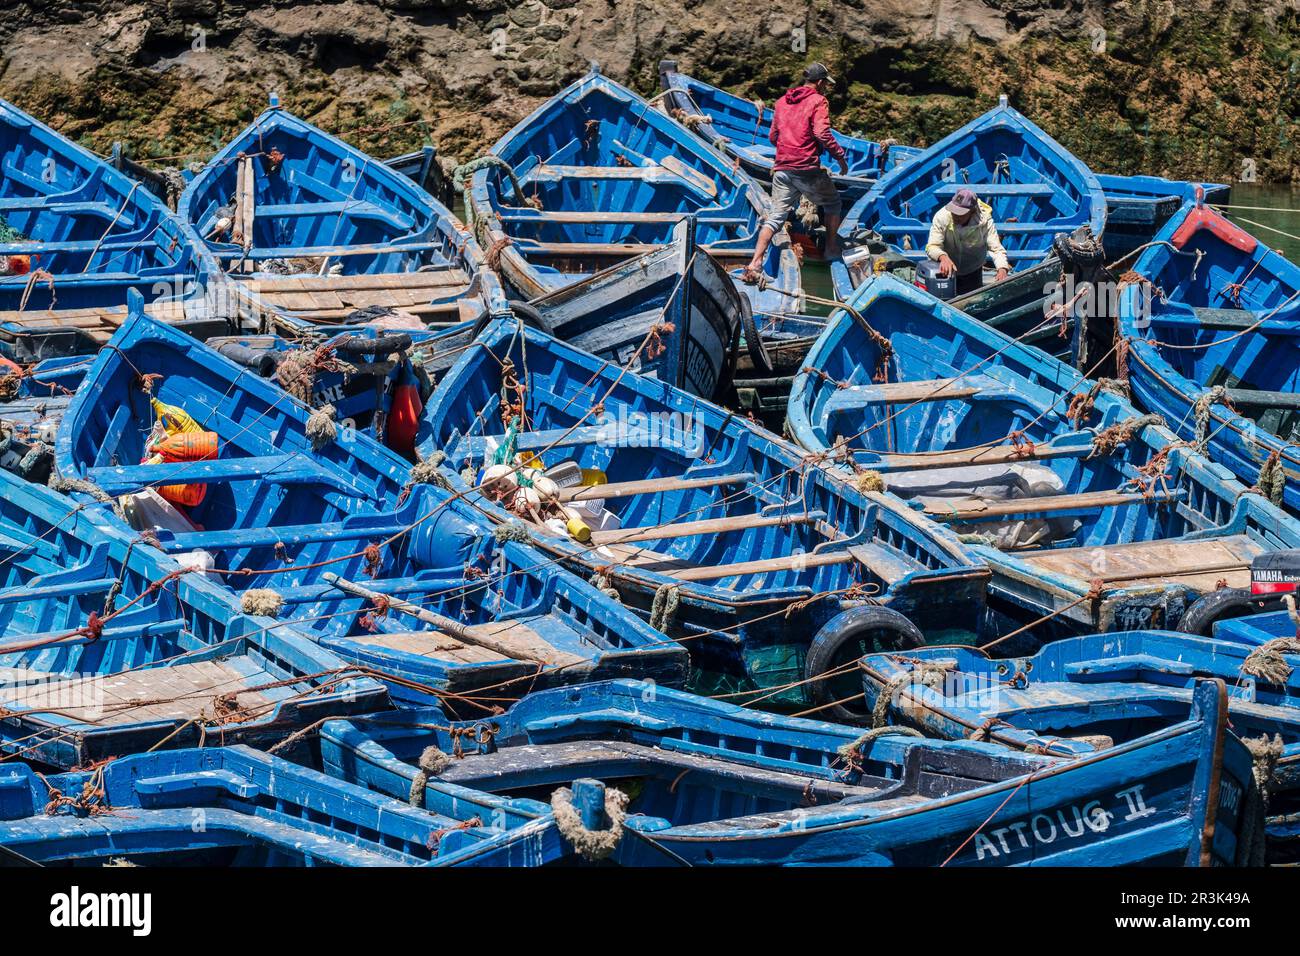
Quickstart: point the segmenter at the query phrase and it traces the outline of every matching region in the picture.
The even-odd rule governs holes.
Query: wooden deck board
[[[1083,457],[1091,451],[1091,445],[1060,448],[1037,446],[1031,451],[1011,445],[993,447],[956,449],[931,453],[891,453],[882,455],[884,463],[894,470],[922,470],[1046,460],[1059,457]]]
[[[465,270],[450,269],[437,271],[327,276],[306,275],[277,277],[250,276],[245,280],[256,285],[256,291],[263,293],[300,292],[349,292],[408,289],[443,289],[467,284],[471,281]]]
[[[872,402],[909,404],[967,398],[977,395],[982,389],[977,385],[962,384],[963,380],[959,378],[908,381],[888,383],[874,383],[863,387],[843,390],[851,395],[855,393],[866,395]]]
[[[131,671],[101,677],[92,676],[4,689],[0,695],[6,708],[39,711],[44,706],[70,719],[101,726],[108,726],[154,720],[190,720],[205,712],[211,714],[214,697],[236,692],[241,687],[274,683],[276,678],[250,667],[240,669],[225,661],[204,661]],[[272,703],[272,698],[259,691],[241,691],[235,699],[242,708],[259,709]]]
[[[1020,553],[1015,556],[1038,570],[1088,581],[1100,576],[1108,585],[1129,587],[1149,583],[1185,583],[1198,588],[1211,589],[1219,579],[1226,579],[1230,587],[1249,587],[1251,558],[1265,550],[1243,534],[1218,539],[1143,542]]]
[[[394,650],[426,657],[466,664],[499,662],[511,659],[486,648],[462,642],[442,632],[431,629],[423,631],[386,632],[350,637],[350,641],[368,646]],[[502,621],[477,625],[476,630],[486,636],[509,642],[555,666],[575,663],[585,660],[582,656],[559,650],[522,621]]]

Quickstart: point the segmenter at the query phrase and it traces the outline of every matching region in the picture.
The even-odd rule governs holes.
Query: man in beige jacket
[[[991,207],[979,201],[972,188],[959,189],[953,199],[939,210],[933,219],[926,247],[927,257],[939,263],[940,275],[956,277],[955,294],[960,295],[976,290],[983,285],[983,270],[986,260],[991,257],[997,272],[997,281],[1005,279],[1010,270],[1009,261],[993,220]]]

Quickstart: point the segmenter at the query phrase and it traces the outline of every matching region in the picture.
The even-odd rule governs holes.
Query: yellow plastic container
[[[566,528],[571,537],[581,543],[585,544],[590,542],[592,533],[590,528],[583,520],[576,518],[569,518],[566,524]]]

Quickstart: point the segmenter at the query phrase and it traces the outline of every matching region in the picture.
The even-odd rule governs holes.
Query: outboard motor
[[[1300,584],[1300,550],[1289,550],[1269,552],[1256,557],[1251,563],[1251,594],[1257,597],[1280,597],[1285,594],[1294,594]]]
[[[1214,624],[1218,621],[1257,613],[1283,610],[1286,596],[1295,594],[1300,583],[1300,549],[1266,552],[1256,557],[1251,563],[1251,584],[1249,588],[1221,588],[1204,595],[1189,607],[1178,623],[1178,630],[1204,636],[1212,636]]]
[[[952,275],[948,276],[942,276],[939,271],[939,263],[927,258],[916,262],[916,285],[942,301],[949,301],[955,296],[956,282],[956,277]]]

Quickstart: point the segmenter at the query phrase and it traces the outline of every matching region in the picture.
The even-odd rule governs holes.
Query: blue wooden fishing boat
[[[237,287],[237,300],[265,320],[282,311],[313,323],[338,324],[359,310],[382,308],[397,312],[408,327],[443,325],[509,311],[498,280],[486,265],[482,250],[447,208],[400,172],[280,108],[274,96],[270,107],[230,141],[191,180],[179,200],[177,214],[199,237]]]
[[[266,527],[224,531],[154,531],[158,547],[171,556],[198,555],[225,571],[221,579],[244,606],[271,599],[277,619],[360,670],[384,682],[398,703],[424,705],[442,702],[449,711],[478,717],[535,689],[615,677],[649,678],[665,686],[680,686],[687,678],[687,653],[629,611],[534,548],[516,542],[495,540],[490,522],[434,486],[417,485],[398,509],[371,515],[353,515],[338,522],[301,524],[273,519]]]
[[[159,527],[214,531],[302,523],[330,523],[395,505],[407,478],[408,463],[374,444],[375,454],[355,455],[353,447],[363,436],[335,419],[328,408],[312,410],[272,382],[144,314],[137,305],[112,341],[96,358],[62,420],[54,459],[59,478],[93,482],[73,490],[111,497],[131,496],[129,515],[140,530]]]
[[[475,322],[469,321],[441,329],[390,331],[371,325],[345,326],[305,326],[291,336],[266,334],[214,337],[206,343],[218,353],[274,383],[313,410],[330,406],[336,419],[350,428],[358,429],[407,458],[413,459],[422,410],[431,390],[434,376],[443,373],[472,339]]]
[[[1133,269],[1142,279],[1122,290],[1119,305],[1121,329],[1129,347],[1129,373],[1135,398],[1144,406],[1163,415],[1179,435],[1204,447],[1210,457],[1233,471],[1242,481],[1264,489],[1293,511],[1300,509],[1300,355],[1300,268],[1203,203],[1192,201],[1162,228],[1157,243],[1143,253]]]
[[[650,677],[671,684],[685,680],[685,654],[673,644],[586,584],[523,545],[497,546],[489,522],[425,484],[437,474],[411,475],[409,464],[359,431],[316,448],[308,434],[308,410],[262,375],[143,316],[135,316],[106,349],[63,420],[58,455],[66,475],[95,482],[71,488],[79,494],[121,496],[126,519],[167,554],[205,569],[231,590],[241,608],[273,608],[278,618],[354,665],[385,679],[399,698],[424,703],[490,686],[496,699],[511,699],[533,686],[547,686],[604,676]],[[218,435],[215,459],[114,466],[112,460],[139,461],[159,419],[185,416]],[[204,491],[194,505],[166,488]],[[156,374],[147,395],[140,390],[141,377]]]
[[[1001,98],[998,106],[934,144],[913,159],[887,173],[846,213],[839,233],[846,246],[845,259],[854,288],[873,272],[879,256],[867,250],[865,235],[885,242],[891,254],[917,264],[927,259],[925,249],[933,216],[962,188],[971,188],[989,208],[1014,271],[1021,272],[1050,257],[1054,236],[1088,226],[1094,237],[1102,237],[1106,221],[1106,199],[1098,180],[1084,164]],[[836,288],[843,299],[852,289]]]
[[[1129,256],[1154,239],[1163,226],[1185,203],[1193,198],[1198,187],[1203,191],[1207,201],[1220,204],[1229,202],[1232,187],[1225,184],[1195,183],[1167,179],[1159,176],[1096,174],[1104,193],[1107,205],[1106,226],[1103,241],[1107,259],[1113,262]]]
[[[1267,777],[1267,835],[1271,862],[1293,859],[1300,844],[1295,818],[1300,792],[1300,678],[1293,670],[1295,655],[1271,654],[1281,668],[1270,667],[1270,655],[1228,639],[1213,639],[1161,631],[1133,631],[1077,637],[1054,642],[1028,658],[994,659],[978,649],[966,647],[924,648],[905,657],[874,653],[861,661],[866,700],[875,715],[946,740],[982,739],[1033,753],[1083,755],[1103,752],[1184,720],[1199,683],[1208,678],[1224,681],[1232,730],[1255,750]],[[1264,856],[1264,806],[1256,804],[1246,816],[1237,863],[1261,864]],[[1224,623],[1250,629],[1250,617]]]
[[[125,530],[48,489],[0,471],[0,635],[0,748],[5,754],[64,768],[147,748],[188,746],[212,739],[277,744],[297,730],[326,716],[370,711],[387,706],[388,696],[381,684],[347,668],[344,661],[273,621],[238,613],[222,590],[195,571],[189,555],[183,564],[161,556]]]
[[[44,776],[26,765],[0,763],[0,852],[0,863],[88,867],[110,865],[238,867],[343,866],[539,866],[564,854],[564,846],[550,819],[536,815],[536,801],[501,799],[453,788],[431,793],[421,810],[279,758],[238,745],[124,756],[86,771]]]
[[[159,317],[191,328],[201,335],[216,320],[207,308],[205,295],[216,263],[188,234],[160,199],[101,159],[10,104],[0,100],[0,324],[19,329],[51,329],[68,336],[75,330],[101,346],[125,316],[127,290],[137,290]]]
[[[898,499],[862,492],[802,459],[798,451],[738,416],[663,383],[627,371],[509,320],[488,328],[443,379],[426,408],[428,439],[421,449],[426,459],[441,453],[448,483],[512,536],[526,538],[546,553],[613,589],[655,627],[685,643],[704,682],[728,689],[777,686],[800,681],[819,658],[811,650],[838,634],[891,645],[920,642],[922,632],[977,619],[987,573],[948,532],[916,523]],[[796,704],[806,698],[806,685],[797,685],[776,697]]]
[[[830,324],[793,386],[789,415],[790,431],[801,445],[907,499],[918,512],[968,536],[966,546],[993,568],[992,597],[1015,618],[1051,616],[1041,624],[1041,637],[1081,630],[1175,628],[1193,603],[1222,586],[1248,587],[1251,560],[1261,552],[1292,547],[1300,537],[1300,523],[1236,481],[1228,470],[1203,458],[1150,415],[1142,418],[1126,400],[1037,349],[1022,345],[889,274],[865,283]]]
[[[607,360],[657,378],[705,398],[712,398],[733,376],[742,327],[747,331],[746,344],[762,349],[749,301],[718,261],[694,246],[694,223],[685,220],[674,227],[671,242],[544,295],[529,303],[539,314],[534,326]],[[664,346],[651,354],[639,348],[653,328]]]
[[[780,717],[642,683],[618,681],[534,694],[489,721],[450,724],[434,709],[415,728],[411,714],[329,722],[322,730],[322,759],[329,773],[399,798],[423,788],[426,799],[459,786],[503,797],[549,802],[570,852],[626,865],[833,865],[958,866],[1056,865],[1210,865],[1235,863],[1243,808],[1253,789],[1250,755],[1226,726],[1227,702],[1222,681],[1204,681],[1167,726],[1097,753],[1065,758],[1027,754],[985,743],[933,741],[905,735],[902,728],[868,732],[814,720]]]
[[[768,137],[774,111],[758,100],[748,100],[678,71],[676,61],[666,60],[659,63],[662,104],[668,113],[716,149],[738,161],[742,169],[761,183],[770,184],[775,150]],[[834,136],[847,154],[848,175],[832,174],[846,209],[859,199],[884,172],[906,162],[923,151],[917,148],[900,145],[890,140],[877,142],[836,132]]]
[[[747,174],[634,92],[593,70],[542,105],[510,130],[474,168],[466,194],[467,210],[478,238],[511,287],[525,300],[538,298],[674,240],[674,229],[686,216],[695,218],[695,243],[737,274],[750,260],[769,198]],[[741,285],[756,313],[799,311],[801,288],[798,261],[785,236],[778,235],[763,266],[770,281],[763,287]]]

